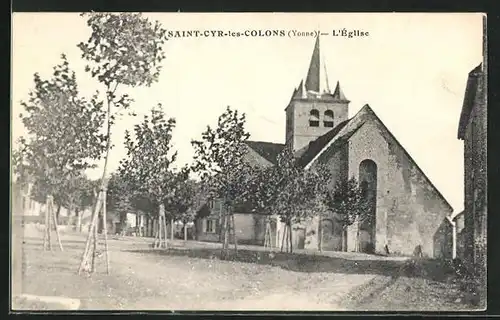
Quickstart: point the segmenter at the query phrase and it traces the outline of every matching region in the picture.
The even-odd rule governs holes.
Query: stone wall
[[[347,103],[334,102],[330,101],[326,101],[294,100],[287,111],[287,117],[293,117],[292,125],[294,150],[298,150],[308,145],[312,141],[331,130],[333,127],[324,127],[323,121],[324,119],[324,112],[331,109],[334,113],[334,127],[340,123],[348,119],[348,110]],[[310,111],[314,109],[318,110],[320,115],[320,122],[318,127],[312,127],[309,125],[310,115]]]
[[[479,75],[477,89],[475,94],[474,105],[470,115],[465,134],[464,145],[464,189],[465,196],[464,203],[465,235],[464,233],[465,249],[465,259],[485,272],[486,264],[487,208],[487,118],[485,78]]]
[[[349,140],[349,176],[358,178],[360,162],[367,159],[374,161],[377,165],[377,195],[375,251],[384,253],[384,246],[387,244],[391,252],[398,254],[411,255],[417,245],[421,245],[425,255],[432,257],[436,254],[434,240],[434,236],[444,218],[451,213],[452,209],[439,194],[402,148],[381,124],[376,121],[368,121],[357,130]],[[352,226],[348,233],[348,251],[355,250],[356,238],[356,226]]]

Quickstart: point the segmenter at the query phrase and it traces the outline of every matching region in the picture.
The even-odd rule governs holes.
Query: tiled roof
[[[295,155],[298,159],[298,163],[304,166],[308,164],[333,138],[337,136],[341,130],[347,125],[350,120],[346,120],[337,125],[336,127],[329,131],[325,134],[319,137],[315,140],[309,143],[309,145],[297,151]]]
[[[257,153],[263,158],[273,164],[276,164],[276,159],[280,152],[284,149],[285,145],[283,144],[267,142],[257,141],[246,141],[246,143],[251,149]]]
[[[345,144],[352,135],[367,121],[373,121],[377,124],[385,138],[394,141],[399,148],[403,151],[409,160],[416,168],[449,208],[453,210],[451,206],[418,165],[405,149],[394,136],[380,119],[368,105],[365,105],[355,116],[348,120],[341,123],[333,129],[309,144],[309,145],[305,151],[298,150],[303,153],[299,157],[299,164],[306,166],[321,157],[320,154],[328,150],[336,149]]]

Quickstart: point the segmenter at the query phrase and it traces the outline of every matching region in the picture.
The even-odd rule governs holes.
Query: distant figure
[[[390,253],[389,249],[388,244],[385,244],[384,248],[386,255],[390,255]]]
[[[423,257],[422,247],[420,244],[416,246],[413,253],[413,256],[416,257],[420,258]]]

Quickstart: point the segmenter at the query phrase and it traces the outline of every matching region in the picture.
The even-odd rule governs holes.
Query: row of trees
[[[200,140],[192,141],[195,151],[193,170],[200,174],[202,183],[208,191],[209,198],[221,199],[224,207],[222,217],[223,249],[228,249],[228,216],[232,215],[236,207],[245,207],[245,212],[257,212],[261,214],[277,215],[285,226],[281,247],[292,252],[292,226],[318,216],[325,212],[335,212],[337,220],[345,229],[356,221],[364,222],[369,215],[369,204],[361,187],[355,178],[339,181],[331,188],[331,172],[326,165],[318,163],[308,170],[299,164],[291,149],[287,146],[278,156],[276,165],[268,167],[250,164],[245,156],[248,149],[244,143],[250,136],[245,130],[245,115],[228,107],[218,120],[216,128],[207,127]]]
[[[123,90],[128,87],[149,86],[158,80],[164,54],[165,30],[159,25],[136,13],[92,13],[84,15],[92,32],[88,40],[79,44],[83,58],[88,64],[85,69],[104,89],[103,96],[98,91],[88,99],[80,95],[75,74],[70,68],[66,57],[62,55],[60,64],[55,66],[51,79],[43,79],[36,73],[34,77],[35,87],[30,93],[29,100],[22,103],[25,112],[21,116],[27,135],[19,140],[18,147],[13,153],[13,164],[20,184],[32,183],[37,197],[42,201],[51,195],[59,209],[63,206],[79,214],[84,208],[93,207],[93,215],[89,239],[102,206],[99,193],[106,189],[110,199],[103,205],[122,215],[130,211],[146,211],[156,218],[166,217],[187,223],[193,220],[201,202],[222,198],[224,209],[223,219],[224,249],[228,248],[228,233],[235,228],[229,221],[237,206],[245,205],[255,211],[278,214],[287,227],[287,238],[291,248],[291,226],[316,214],[322,205],[338,211],[345,207],[335,194],[328,193],[329,171],[320,164],[307,171],[297,164],[290,149],[285,149],[280,155],[276,166],[265,168],[250,165],[245,159],[246,148],[245,142],[250,136],[245,129],[245,115],[228,107],[220,117],[215,128],[208,126],[200,139],[191,141],[195,151],[193,164],[176,169],[177,152],[173,150],[172,137],[176,124],[175,119],[167,117],[160,105],[154,107],[134,129],[125,133],[126,156],[121,160],[118,172],[108,175],[108,163],[113,125],[130,107],[133,101]],[[105,158],[101,179],[92,182],[85,177],[85,171],[95,167],[97,162]],[[190,178],[192,172],[201,179],[197,183]]]

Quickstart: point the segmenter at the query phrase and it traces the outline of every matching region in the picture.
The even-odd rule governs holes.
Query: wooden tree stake
[[[50,221],[49,216],[48,209],[49,211],[48,204],[48,200],[46,201],[45,216],[45,222],[44,237],[43,248],[44,246],[44,251],[46,251],[48,246],[49,232],[50,234],[49,221]]]
[[[96,254],[97,250],[98,238],[97,230],[99,221],[99,215],[102,209],[102,214],[104,226],[103,225],[104,239],[104,247],[106,259],[106,265],[107,273],[110,274],[110,267],[108,246],[107,239],[107,232],[106,209],[106,188],[103,188],[99,193],[89,229],[89,233],[86,242],[85,248],[80,265],[78,270],[78,274],[81,274],[82,271],[87,271],[88,273],[92,273],[96,271],[95,262]],[[90,249],[92,243],[92,251]]]
[[[264,247],[268,247],[272,250],[273,250],[272,235],[271,221],[269,217],[267,217],[266,220],[265,238],[264,241]]]
[[[63,248],[59,232],[58,228],[57,219],[54,213],[53,197],[50,197],[50,204],[52,216],[56,233],[56,235],[60,250],[64,252]]]
[[[237,238],[236,234],[235,221],[233,212],[231,210],[231,226],[233,237],[234,244],[235,250],[236,255],[238,250],[237,247]]]
[[[59,232],[56,218],[54,212],[53,196],[47,196],[45,216],[45,226],[44,241],[43,248],[44,246],[44,251],[47,250],[47,244],[51,252],[52,250],[51,236],[52,222],[55,229],[56,235],[60,250],[64,252]]]
[[[107,224],[106,209],[106,205],[104,205],[102,210],[104,229],[104,237],[105,253],[107,272],[107,274],[110,274],[110,263],[108,246],[107,237]],[[106,189],[103,189],[102,195],[103,199],[103,203],[106,204],[107,196],[107,194]]]
[[[154,234],[154,237],[153,248],[157,248],[157,245],[159,241],[159,223],[157,226],[154,222],[156,220],[153,220],[153,222],[152,230]],[[159,219],[158,220],[159,222]]]
[[[165,213],[164,205],[160,204],[158,220],[158,227],[156,228],[156,232],[155,239],[153,244],[153,248],[168,248],[167,241],[167,229]]]
[[[46,209],[48,216],[48,225],[45,227],[47,227],[48,241],[49,250],[52,251],[51,231],[52,227],[52,221],[51,217],[52,213],[52,209],[50,205],[49,199],[47,196]]]
[[[264,248],[267,248],[269,245],[269,235],[268,237],[269,222],[267,218],[266,219],[265,224],[266,222],[265,229],[264,244]]]
[[[285,223],[284,225],[282,238],[281,251],[282,252],[283,252],[285,244],[285,242],[287,235],[287,226]]]

